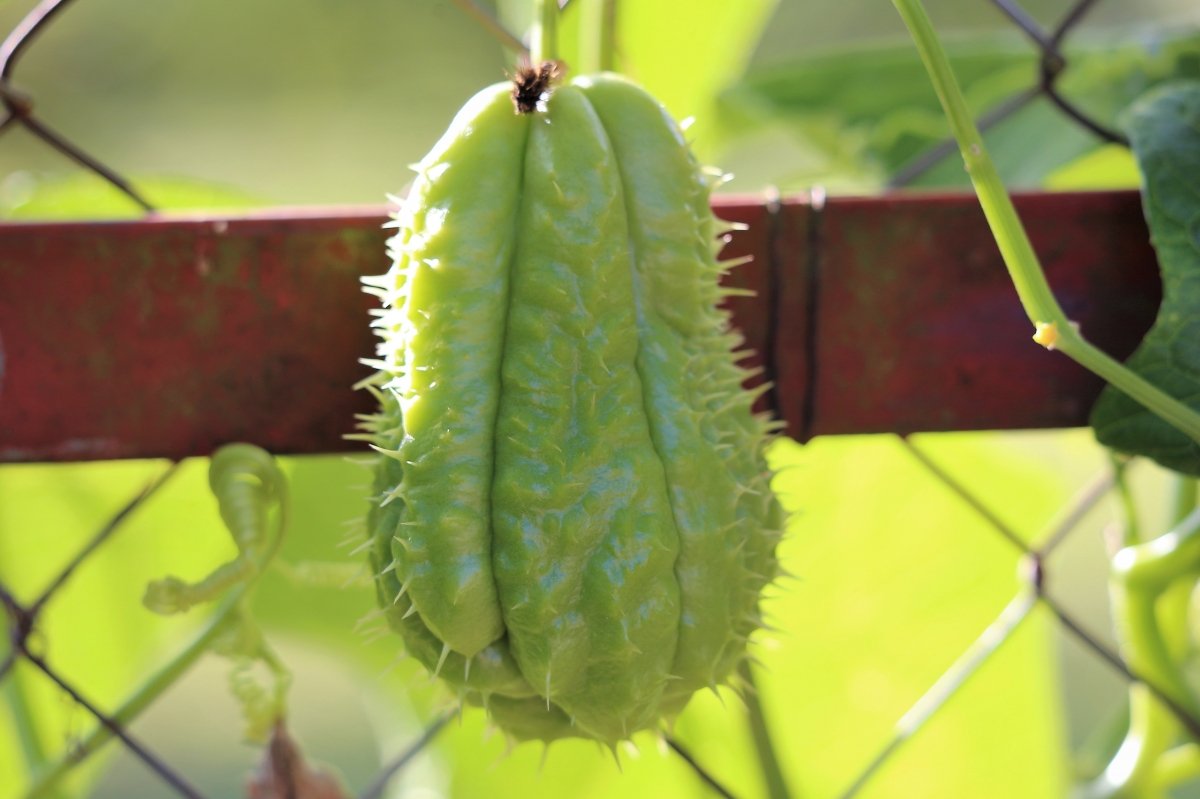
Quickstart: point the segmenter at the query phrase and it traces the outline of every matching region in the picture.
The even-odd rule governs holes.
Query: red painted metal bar
[[[357,361],[373,352],[358,276],[386,269],[382,208],[214,219],[153,218],[132,222],[0,225],[0,462],[204,455],[223,442],[245,439],[282,454],[356,450],[341,438],[370,399],[349,387],[368,372]],[[973,196],[907,196],[870,199],[834,198],[817,211],[802,197],[771,206],[760,198],[720,199],[718,213],[750,227],[734,233],[726,254],[754,256],[728,279],[758,294],[730,302],[735,318],[777,387],[768,398],[793,435],[1073,426],[1081,424],[1100,384],[1066,359],[1036,346]],[[1119,358],[1129,353],[1153,320],[1161,292],[1137,197],[1131,192],[1018,196],[1017,205],[1063,305],[1090,338]]]

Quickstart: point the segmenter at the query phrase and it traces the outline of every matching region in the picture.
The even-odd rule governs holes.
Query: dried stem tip
[[[537,65],[525,64],[520,67],[513,78],[512,99],[517,112],[525,114],[533,113],[551,88],[552,84],[558,80],[566,69],[560,61],[544,61]]]

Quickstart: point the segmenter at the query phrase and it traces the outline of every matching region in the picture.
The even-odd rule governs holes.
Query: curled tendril
[[[167,615],[184,612],[197,604],[215,599],[234,586],[252,581],[272,557],[280,539],[286,513],[286,480],[271,455],[258,447],[246,444],[232,444],[221,448],[212,456],[209,471],[209,485],[218,502],[219,512],[238,549],[237,558],[220,566],[199,582],[189,583],[172,575],[148,584],[143,601],[147,608],[157,613]],[[274,505],[280,508],[274,536],[268,518]]]
[[[195,605],[224,596],[234,602],[218,636],[210,643],[210,650],[232,660],[231,689],[242,708],[246,724],[246,737],[253,741],[265,741],[273,725],[285,715],[285,698],[291,675],[267,643],[245,605],[249,590],[277,553],[287,521],[287,481],[271,454],[249,444],[230,444],[216,451],[210,460],[209,485],[217,501],[219,513],[239,552],[236,557],[193,584],[172,575],[149,583],[142,601],[149,610],[166,615],[184,612]]]
[[[264,638],[260,629],[246,613],[242,612],[237,618],[213,644],[213,651],[229,659],[232,665],[229,677],[230,690],[241,708],[246,725],[244,733],[247,740],[261,743],[266,741],[275,725],[286,715],[286,695],[291,683],[291,675]]]

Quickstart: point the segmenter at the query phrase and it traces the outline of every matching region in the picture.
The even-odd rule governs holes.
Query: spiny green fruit
[[[735,364],[740,337],[729,330],[716,254],[717,225],[708,204],[715,177],[698,168],[676,123],[656,100],[627,80],[605,73],[550,87],[551,65],[477,93],[417,169],[418,177],[396,220],[388,274],[364,281],[383,303],[374,323],[382,339],[370,387],[381,403],[381,412],[363,418],[364,434],[381,454],[368,524],[379,600],[410,653],[517,739],[590,738],[612,743],[677,714],[695,691],[729,680],[759,622],[759,592],[777,573],[774,551],[781,523],[762,452],[771,423],[750,413],[756,394],[742,389],[748,372]]]

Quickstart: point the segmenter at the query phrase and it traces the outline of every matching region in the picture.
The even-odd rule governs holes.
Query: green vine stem
[[[1200,415],[1128,370],[1086,341],[1058,304],[1006,190],[986,150],[939,41],[920,0],[893,0],[912,36],[959,145],[966,168],[1020,300],[1035,329],[1034,340],[1049,349],[1058,349],[1194,439],[1200,442]],[[1187,646],[1183,604],[1200,576],[1200,511],[1193,511],[1172,532],[1146,543],[1127,545],[1114,556],[1110,590],[1113,613],[1124,656],[1133,671],[1162,690],[1187,713],[1196,714],[1200,705],[1182,673],[1181,658]],[[1161,797],[1169,780],[1200,771],[1200,749],[1190,744],[1168,751],[1179,732],[1179,720],[1141,682],[1130,687],[1130,728],[1121,746],[1102,776],[1083,790],[1085,797]]]
[[[530,49],[530,59],[532,64],[536,65],[546,61],[556,59],[558,51],[557,32],[558,16],[560,12],[558,0],[533,0],[534,6],[534,26],[532,31]]]
[[[1123,655],[1132,670],[1157,687],[1191,715],[1200,714],[1200,703],[1183,674],[1182,663],[1189,644],[1185,611],[1200,570],[1200,509],[1190,510],[1183,500],[1175,508],[1183,517],[1175,528],[1158,538],[1122,548],[1113,558],[1110,591],[1113,614]],[[1130,687],[1130,726],[1124,741],[1104,773],[1083,794],[1089,797],[1158,797],[1173,781],[1200,768],[1200,762],[1189,762],[1192,757],[1200,758],[1200,749],[1190,744],[1167,751],[1178,736],[1181,726],[1171,711],[1141,683]]]
[[[616,36],[617,0],[594,0],[582,4],[583,17],[580,21],[581,41],[581,66],[588,72],[614,71],[616,67]]]
[[[1151,411],[1200,443],[1200,415],[1132,372],[1086,341],[1058,304],[1007,192],[987,152],[938,38],[920,0],[892,0],[911,34],[960,147],[966,168],[1024,309],[1035,326],[1034,340],[1050,349],[1057,349],[1142,404]]]
[[[1175,474],[1171,492],[1172,521],[1180,522],[1200,505],[1200,480],[1180,474]]]
[[[1112,541],[1110,555],[1120,548],[1134,544],[1142,540],[1141,526],[1132,487],[1127,475],[1129,464],[1129,458],[1109,451],[1109,458],[1114,475],[1118,501],[1120,532],[1120,541]]]
[[[768,799],[786,799],[790,796],[785,778],[769,731],[750,660],[743,659],[739,666],[738,674],[744,685],[743,698],[747,711],[747,717],[760,769],[767,791]]]
[[[236,617],[245,588],[237,587],[220,605],[209,624],[192,642],[138,688],[111,716],[112,720],[122,726],[130,724],[161,695],[177,681],[208,651],[223,632],[228,621]],[[113,734],[105,725],[98,725],[91,733],[45,771],[40,773],[26,795],[26,799],[42,799],[80,763],[113,738]]]
[[[1155,766],[1153,775],[1152,790],[1161,792],[1174,786],[1200,778],[1200,745],[1189,742],[1178,746],[1162,754]]]
[[[48,760],[46,749],[43,743],[44,738],[38,716],[32,711],[30,697],[33,692],[25,663],[15,662],[4,685],[10,712],[14,720],[19,746],[24,753],[27,770],[36,773]]]
[[[1196,583],[1194,571],[1192,579],[1178,579],[1160,601],[1159,618],[1163,626],[1167,646],[1175,662],[1184,662],[1194,644],[1189,633],[1189,614]],[[1200,745],[1190,740],[1162,753],[1155,763],[1150,777],[1152,790],[1162,791],[1200,776]],[[1197,517],[1200,500],[1200,481],[1176,473],[1174,477],[1172,504],[1172,518],[1182,525]]]
[[[281,480],[277,486],[279,511],[276,517],[270,544],[257,552],[246,579],[230,588],[211,617],[209,623],[189,644],[138,688],[109,718],[121,726],[129,725],[162,694],[186,674],[202,655],[214,649],[231,625],[238,623],[252,589],[278,552],[289,522],[289,503],[285,483]],[[105,725],[98,725],[93,731],[45,770],[38,775],[26,794],[26,799],[44,799],[79,764],[113,738],[113,734]]]

